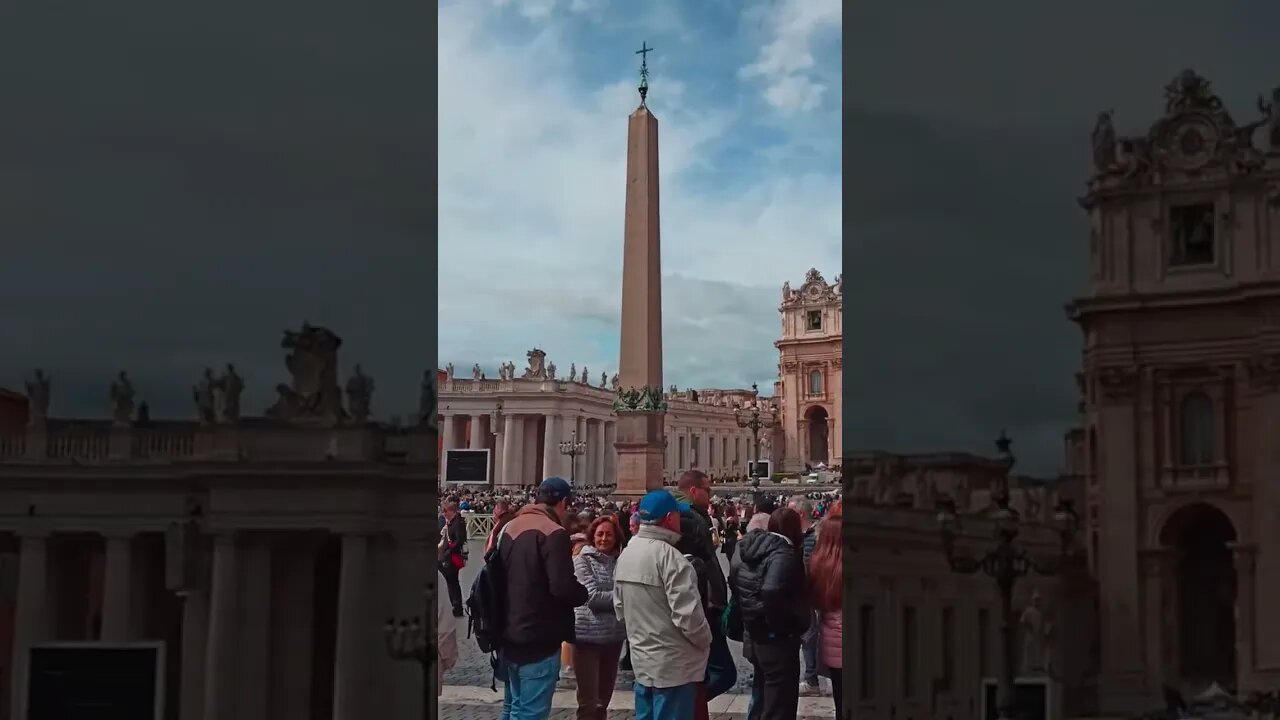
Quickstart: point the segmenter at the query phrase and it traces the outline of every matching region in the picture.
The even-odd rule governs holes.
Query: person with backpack
[[[561,645],[575,642],[575,608],[587,604],[589,592],[576,578],[572,561],[570,537],[564,525],[572,492],[568,482],[558,477],[550,477],[539,486],[533,503],[520,509],[506,525],[491,556],[500,568],[503,605],[498,646],[498,673],[505,683],[502,717],[511,720],[545,720],[550,715],[553,698],[561,668]]]

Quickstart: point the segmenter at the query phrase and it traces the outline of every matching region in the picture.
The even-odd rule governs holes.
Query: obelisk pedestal
[[[616,497],[623,500],[636,498],[663,485],[663,464],[665,448],[662,359],[661,266],[659,215],[658,154],[658,122],[643,103],[629,118],[625,214],[619,373],[620,392],[614,408],[618,418],[616,440]],[[647,87],[647,81],[642,87],[642,101]]]

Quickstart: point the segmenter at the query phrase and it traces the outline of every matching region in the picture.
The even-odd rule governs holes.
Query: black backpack
[[[468,620],[468,637],[474,637],[480,650],[490,656],[490,663],[495,675],[491,687],[495,692],[500,668],[499,657],[503,633],[506,608],[504,600],[506,589],[506,579],[500,559],[499,548],[504,535],[500,534],[493,548],[485,555],[484,562],[473,581],[470,594],[465,603]]]

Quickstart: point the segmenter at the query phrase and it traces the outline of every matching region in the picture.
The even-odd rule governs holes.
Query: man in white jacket
[[[680,538],[680,512],[688,507],[681,504],[666,490],[654,490],[641,500],[637,514],[640,526],[617,561],[614,582],[614,606],[617,617],[625,624],[635,679],[635,712],[638,720],[689,720],[696,717],[697,684],[704,679],[712,636],[702,605],[695,568],[675,547]]]

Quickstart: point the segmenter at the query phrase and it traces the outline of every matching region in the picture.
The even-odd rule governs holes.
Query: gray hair
[[[789,500],[789,505],[801,515],[806,520],[811,519],[814,509],[812,501],[803,496],[794,496]]]

